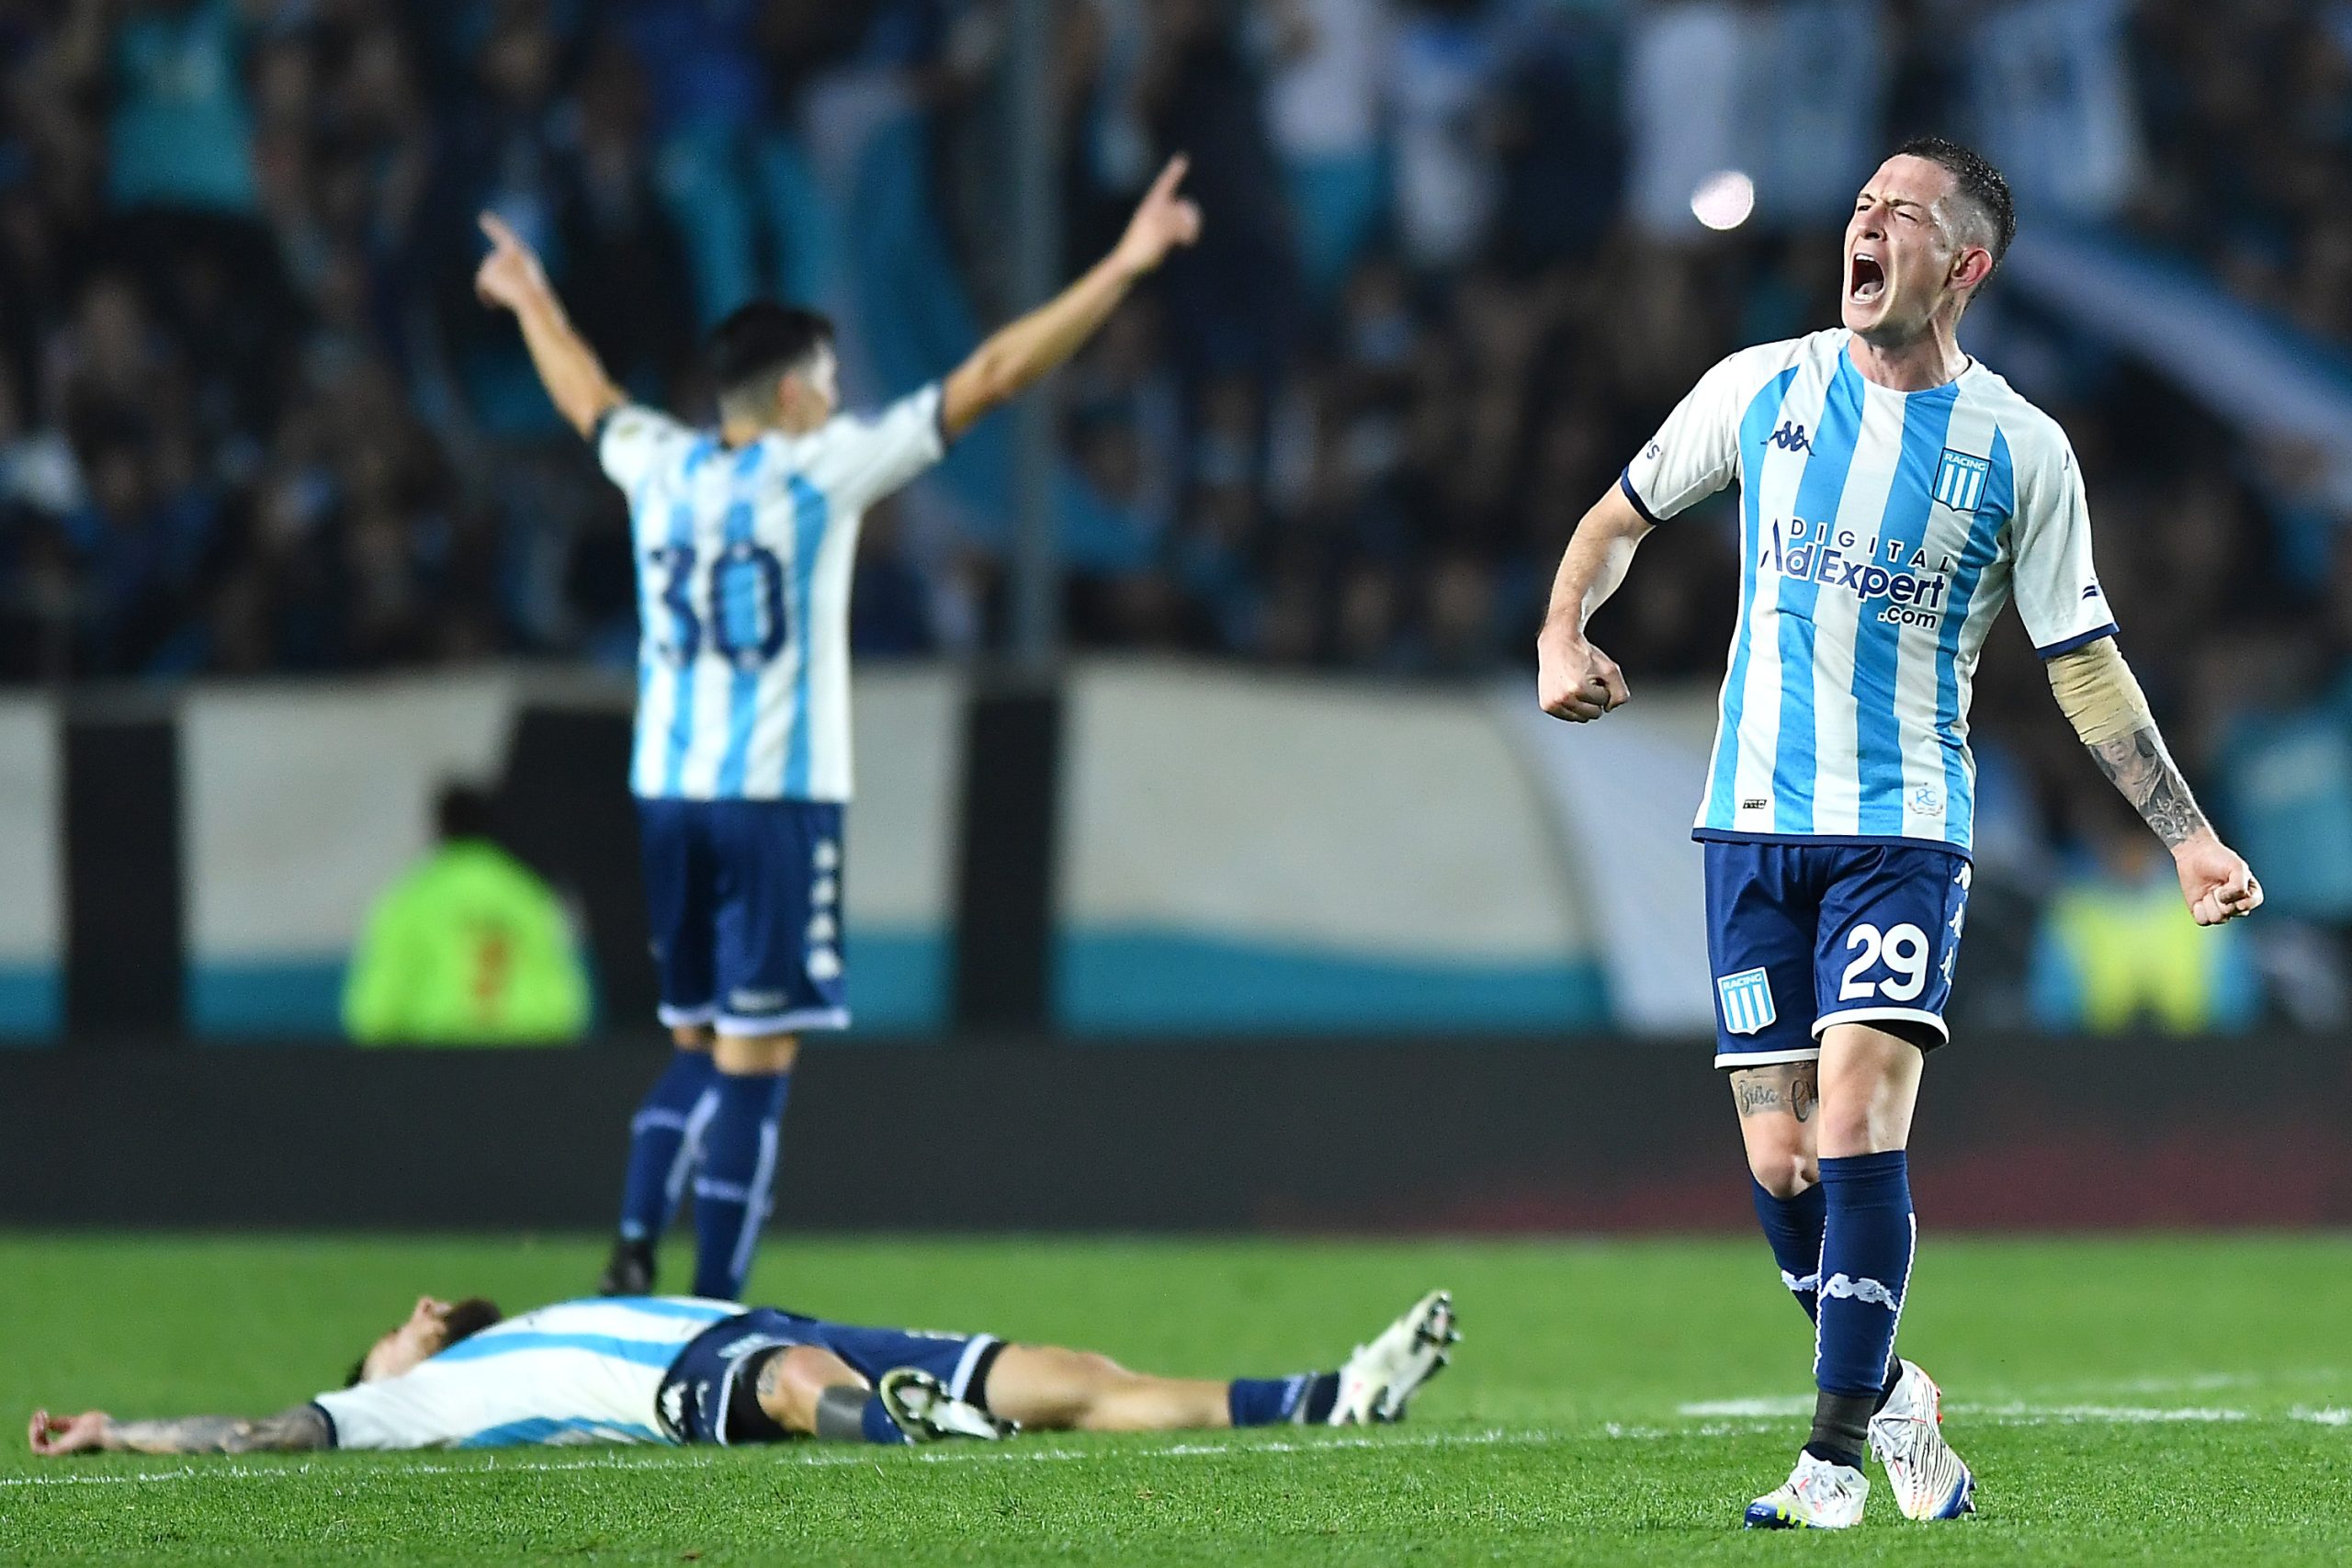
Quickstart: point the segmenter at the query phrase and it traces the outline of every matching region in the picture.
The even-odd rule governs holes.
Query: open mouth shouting
[[[1849,270],[1848,298],[1849,301],[1863,304],[1874,303],[1883,296],[1886,287],[1886,274],[1882,262],[1876,255],[1858,249],[1849,258]]]

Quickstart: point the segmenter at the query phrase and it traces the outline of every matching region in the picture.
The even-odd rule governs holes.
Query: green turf
[[[1368,1434],[1314,1432],[1084,1439],[1059,1435],[916,1451],[813,1446],[756,1451],[562,1450],[417,1456],[33,1461],[18,1438],[0,1448],[0,1561],[786,1562],[2326,1562],[2352,1555],[2352,1242],[2341,1237],[1929,1242],[1916,1273],[1904,1343],[1947,1387],[1951,1431],[1984,1477],[1982,1516],[1953,1526],[1908,1526],[1879,1501],[1862,1529],[1843,1537],[1743,1535],[1739,1506],[1781,1478],[1800,1438],[1809,1341],[1756,1243],[1322,1244],[1040,1240],[841,1242],[772,1237],[752,1293],[845,1319],[977,1329],[1101,1348],[1148,1369],[1209,1375],[1327,1364],[1431,1283],[1455,1289],[1467,1340],[1406,1427]],[[317,1391],[419,1292],[491,1292],[515,1307],[576,1292],[598,1261],[583,1241],[0,1238],[0,1278],[9,1297],[0,1372],[20,1421],[35,1402],[131,1414],[275,1410]]]

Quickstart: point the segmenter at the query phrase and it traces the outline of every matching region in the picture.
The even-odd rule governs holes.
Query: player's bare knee
[[[1751,1147],[1747,1151],[1750,1172],[1757,1183],[1773,1197],[1786,1199],[1797,1197],[1818,1183],[1818,1162],[1805,1150],[1792,1148],[1760,1150]]]
[[[1752,1177],[1758,1185],[1774,1197],[1785,1199],[1800,1195],[1818,1182],[1817,1160],[1808,1127],[1785,1117],[1769,1121],[1743,1122],[1744,1147]]]
[[[1815,1127],[1819,1112],[1816,1067],[1813,1062],[1792,1062],[1736,1069],[1727,1076],[1740,1120],[1742,1140],[1753,1178],[1766,1190],[1781,1198],[1795,1197],[1818,1181]]]
[[[1105,1355],[1055,1347],[1011,1345],[1000,1354],[990,1371],[985,1393],[990,1410],[1033,1429],[1064,1429],[1083,1427],[1102,1399],[1132,1376]]]
[[[671,1032],[674,1045],[681,1050],[708,1052],[712,1050],[715,1039],[715,1032],[708,1024],[681,1024],[672,1026]]]
[[[1820,1072],[1818,1147],[1825,1156],[1842,1157],[1900,1149],[1905,1145],[1924,1066],[1925,1054],[1919,1043],[1886,1031],[1860,1023],[1836,1026],[1826,1033]]]
[[[778,1352],[762,1366],[757,1376],[756,1393],[762,1408],[789,1432],[808,1433],[815,1431],[818,1404],[826,1390],[845,1385],[865,1388],[867,1381],[832,1352],[812,1346],[794,1346]]]
[[[714,1050],[714,1062],[718,1071],[725,1074],[760,1076],[791,1071],[797,1060],[798,1039],[795,1034],[740,1035],[722,1033],[717,1036]]]

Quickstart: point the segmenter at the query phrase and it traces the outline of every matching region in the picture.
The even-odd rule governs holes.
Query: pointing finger
[[[1169,198],[1189,172],[1189,154],[1179,152],[1170,158],[1156,179],[1148,193],[1148,200],[1158,201]]]
[[[485,210],[478,215],[478,222],[484,234],[497,246],[503,248],[520,248],[520,241],[505,221],[493,212]]]

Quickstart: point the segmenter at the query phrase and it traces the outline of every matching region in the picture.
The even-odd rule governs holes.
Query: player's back
[[[849,602],[858,529],[865,510],[943,455],[937,386],[901,400],[873,420],[842,416],[802,435],[773,432],[734,446],[652,411],[629,405],[613,412],[597,434],[599,461],[628,496],[639,602],[639,687],[631,788],[646,798],[847,800],[852,789],[849,716]]]
[[[741,1313],[739,1304],[696,1299],[640,1297],[580,1300],[545,1306],[476,1333],[402,1375],[320,1395],[317,1403],[334,1423],[338,1448],[504,1447],[528,1443],[663,1442],[655,1408],[662,1377],[688,1342],[707,1327]]]
[[[1855,367],[1843,328],[1736,353],[1709,372],[1626,472],[1623,486],[1647,516],[1665,519],[1736,479],[1741,486],[1742,606],[1721,701],[1721,723],[1696,832],[1715,838],[1906,840],[1968,848],[1974,774],[1965,739],[1973,671],[1985,634],[2014,593],[2037,646],[2049,655],[2114,629],[2093,570],[2080,477],[2056,424],[1977,361],[1945,385],[1907,394],[1870,381]]]

